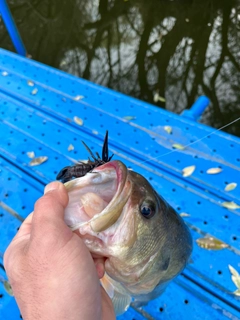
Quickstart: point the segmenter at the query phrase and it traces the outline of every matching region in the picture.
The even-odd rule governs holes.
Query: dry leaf
[[[31,93],[32,95],[36,95],[38,91],[38,89],[36,88],[34,89],[33,89]]]
[[[68,151],[70,151],[74,150],[74,147],[71,143],[68,147]]]
[[[172,127],[170,126],[164,126],[164,130],[168,133],[171,134],[172,132]]]
[[[183,212],[179,214],[181,215],[179,216],[184,217],[190,217],[190,214]]]
[[[48,157],[44,156],[39,156],[41,157],[37,157],[30,161],[29,165],[32,166],[36,166],[41,164],[48,160]]]
[[[224,190],[226,191],[230,191],[235,189],[237,187],[237,183],[231,183],[227,184]]]
[[[128,121],[134,120],[137,118],[134,116],[125,116],[122,118]]]
[[[207,170],[207,174],[216,174],[222,172],[222,169],[217,167],[218,168],[211,168]]]
[[[182,173],[183,177],[187,177],[191,175],[193,175],[191,174],[195,171],[196,167],[197,166],[194,165],[186,167],[182,170]]]
[[[34,86],[34,82],[30,80],[29,81],[28,79],[27,84],[32,87]]]
[[[4,288],[9,295],[12,296],[13,296],[13,293],[12,288],[10,284],[6,279],[3,283],[4,287]]]
[[[220,240],[217,239],[213,237],[209,236],[210,237],[205,237],[197,239],[196,241],[198,245],[202,248],[212,250],[220,250],[228,247],[228,245]]]
[[[35,157],[35,153],[33,151],[31,152],[27,152],[27,156],[32,159]]]
[[[83,120],[80,118],[76,116],[74,116],[74,122],[79,125],[82,126],[83,124]]]
[[[156,94],[155,92],[153,99],[156,104],[158,101],[162,102],[166,102],[165,98],[159,95],[158,91]]]
[[[80,160],[75,163],[85,163],[86,164],[90,161],[85,159],[84,160]]]
[[[236,269],[235,269],[230,265],[228,265],[230,271],[232,275],[231,278],[234,284],[236,285],[237,289],[235,292],[233,292],[235,295],[240,296],[240,276]]]
[[[67,64],[66,60],[62,60],[60,63],[61,68],[62,67],[66,65],[67,65]]]
[[[76,95],[78,96],[74,97],[74,100],[77,101],[78,101],[84,98],[84,96],[80,95]]]
[[[92,130],[92,133],[96,135],[98,135],[98,131],[94,130]]]
[[[228,265],[229,268],[232,275],[236,277],[240,277],[240,276],[236,269],[234,268],[230,265]]]
[[[238,275],[237,277],[233,275],[232,276],[231,278],[234,283],[239,290],[240,288],[240,276]]]
[[[186,147],[181,144],[176,143],[171,146],[174,148],[180,150],[184,150],[185,148]]]
[[[240,289],[237,289],[237,290],[233,292],[236,296],[240,296]]]
[[[3,71],[2,74],[2,76],[7,76],[8,74],[8,72],[7,71]]]
[[[232,202],[224,202],[223,201],[222,206],[228,209],[239,209],[240,207],[240,206],[235,203],[236,202],[230,201]]]

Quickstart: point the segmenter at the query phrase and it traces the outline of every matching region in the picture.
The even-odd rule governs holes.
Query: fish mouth
[[[118,220],[131,192],[131,183],[128,179],[128,171],[125,165],[120,161],[115,160],[98,167],[81,178],[77,178],[66,183],[64,183],[69,195],[69,203],[65,210],[65,221],[67,224],[73,231],[82,228],[90,226],[92,232],[97,233],[101,232],[109,228]]]

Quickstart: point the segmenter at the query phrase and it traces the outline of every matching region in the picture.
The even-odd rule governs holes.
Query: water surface
[[[16,0],[10,1],[10,6],[26,47],[32,58],[80,77],[84,78],[126,94],[146,101],[176,113],[190,107],[199,95],[204,94],[210,98],[212,104],[204,114],[202,122],[218,128],[240,117],[240,1],[232,0],[191,0],[98,0]],[[14,51],[2,22],[0,28],[0,46]],[[224,129],[230,133],[240,136],[240,121]]]

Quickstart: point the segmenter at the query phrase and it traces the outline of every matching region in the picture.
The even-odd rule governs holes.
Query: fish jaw
[[[73,231],[78,230],[77,233],[83,238],[87,246],[91,246],[91,248],[95,253],[99,253],[99,248],[97,251],[95,247],[100,247],[103,251],[103,239],[105,244],[110,245],[110,239],[114,240],[111,243],[113,244],[120,222],[117,222],[121,215],[124,211],[124,207],[130,196],[132,186],[131,181],[128,180],[128,171],[125,165],[119,161],[112,161],[96,168],[91,172],[80,178],[75,179],[65,183],[69,196],[69,203],[65,211],[65,221]],[[95,201],[97,208],[93,214],[89,214],[89,203],[93,202]],[[100,212],[97,211],[101,208]],[[88,195],[90,199],[87,199]]]

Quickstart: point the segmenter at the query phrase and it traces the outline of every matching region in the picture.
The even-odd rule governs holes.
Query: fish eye
[[[143,203],[140,208],[140,213],[141,211],[142,216],[144,216],[144,218],[148,219],[152,218],[155,214],[156,211],[154,203],[150,202],[146,202],[147,201],[143,202]]]

